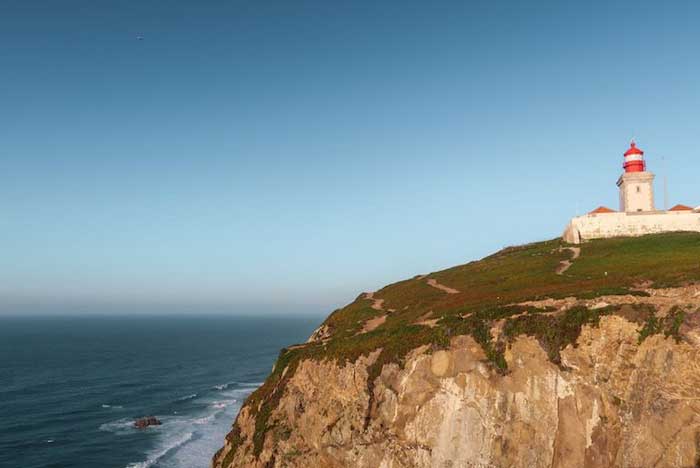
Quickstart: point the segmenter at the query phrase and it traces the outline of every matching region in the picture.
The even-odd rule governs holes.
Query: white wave
[[[245,389],[256,388],[262,385],[265,382],[231,382],[227,383],[218,385],[215,385],[211,388],[220,391],[226,390],[233,386],[237,386],[241,389]]]
[[[105,423],[99,426],[99,430],[108,432],[121,433],[133,429],[134,419],[123,418],[118,420]]]
[[[164,425],[157,428],[156,448],[145,456],[145,461],[130,464],[127,468],[205,468],[209,468],[212,455],[223,443],[225,435],[230,431],[231,423],[239,410],[243,399],[253,391],[258,383],[247,383],[245,388],[241,388],[239,383],[231,383],[227,390],[219,393],[201,396],[201,402],[207,406],[196,411],[180,411],[177,415],[165,416]],[[129,426],[130,431],[135,430]],[[130,425],[134,421],[128,421]]]
[[[207,424],[213,421],[218,413],[216,412],[207,416],[199,418],[193,420],[193,423],[197,425],[202,425]]]
[[[232,400],[220,401],[214,401],[210,406],[211,408],[218,409],[223,409],[237,402],[239,400],[235,399],[230,399]]]
[[[50,439],[46,440],[46,443],[53,443],[54,441],[54,439]]]
[[[256,388],[262,385],[263,385],[264,382],[239,382],[238,384],[243,387],[252,388]]]
[[[238,388],[240,389],[229,390],[221,393],[219,397],[224,397],[224,398],[233,400],[242,401],[250,395],[256,388]]]
[[[230,431],[231,423],[240,406],[236,404],[231,404],[223,408],[217,408],[197,418],[187,420],[182,423],[187,424],[186,429],[195,432],[195,436],[191,440],[169,453],[166,460],[159,462],[158,466],[162,465],[168,468],[210,468],[212,454],[222,446],[225,435]]]
[[[148,468],[152,466],[156,463],[163,457],[171,451],[187,443],[193,437],[194,433],[193,432],[189,432],[171,441],[159,450],[149,455],[148,459],[142,462],[135,463],[131,463],[125,468]]]
[[[196,393],[192,393],[194,394],[187,395],[179,398],[175,401],[184,401],[192,399],[197,397],[199,395]]]
[[[104,409],[108,409],[110,408],[117,409],[123,409],[123,406],[119,405],[115,405],[103,404],[100,406]]]

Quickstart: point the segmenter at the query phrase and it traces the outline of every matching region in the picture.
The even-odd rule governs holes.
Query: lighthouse
[[[677,205],[669,210],[657,211],[654,206],[653,184],[654,174],[647,171],[644,153],[633,141],[624,153],[623,172],[618,180],[620,212],[602,206],[584,215],[574,217],[566,227],[562,237],[565,242],[576,244],[594,239],[621,237],[628,237],[667,232],[700,232],[700,206],[694,209],[685,205]]]
[[[624,154],[623,173],[619,178],[617,182],[619,189],[620,211],[626,213],[649,212],[655,212],[653,190],[653,186],[654,174],[646,171],[646,163],[644,159],[644,152],[632,141],[629,148]]]

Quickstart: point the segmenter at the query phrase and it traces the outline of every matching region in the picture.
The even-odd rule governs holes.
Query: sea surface
[[[194,317],[170,316],[129,317],[60,317],[0,318],[0,467],[15,468],[75,467],[80,468],[205,468],[223,441],[244,399],[266,378],[281,347],[304,341],[320,321],[320,317],[289,318],[275,317],[260,318],[215,316]],[[140,430],[133,427],[134,418],[153,414],[162,421],[163,425]]]

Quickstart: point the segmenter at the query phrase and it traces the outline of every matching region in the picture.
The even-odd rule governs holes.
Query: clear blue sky
[[[573,213],[603,204],[617,208],[616,186],[624,151],[633,136],[646,152],[650,170],[668,176],[671,203],[699,204],[700,7],[697,2],[616,2],[234,1],[46,1],[4,0],[0,9],[0,310],[37,307],[113,307],[129,311],[170,306],[232,310],[328,311],[384,284],[479,258],[503,246],[556,237]],[[661,184],[657,184],[657,203],[662,205]]]

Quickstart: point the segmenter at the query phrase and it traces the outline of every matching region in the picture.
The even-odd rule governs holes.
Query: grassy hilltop
[[[299,362],[306,359],[331,359],[346,363],[381,348],[379,356],[369,370],[368,387],[370,391],[384,364],[395,362],[400,365],[408,352],[424,344],[438,349],[447,347],[452,336],[471,335],[483,348],[490,362],[501,373],[508,372],[504,351],[511,340],[522,334],[537,337],[553,362],[559,363],[559,351],[576,340],[583,324],[596,325],[600,317],[607,314],[630,313],[630,306],[613,305],[591,308],[577,306],[560,313],[550,313],[553,309],[516,304],[527,301],[571,297],[582,299],[623,295],[647,296],[642,287],[662,288],[683,286],[700,280],[700,233],[672,233],[634,238],[596,240],[580,246],[580,256],[572,260],[573,252],[559,239],[508,248],[478,261],[391,284],[370,295],[362,294],[354,302],[333,312],[323,323],[324,339],[283,349],[272,373],[261,387],[249,397],[247,403],[256,418],[255,452],[261,451],[271,411],[277,406],[287,381],[294,373]],[[674,311],[665,318],[655,317],[653,308],[637,304],[634,308],[634,319],[640,322],[640,340],[652,333],[677,334],[683,311]],[[497,339],[490,333],[495,322],[500,323],[502,332]],[[565,272],[558,274],[556,269],[567,260],[573,262]],[[228,439],[236,446],[239,437],[235,427]]]

